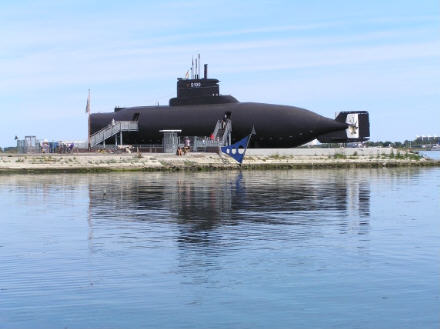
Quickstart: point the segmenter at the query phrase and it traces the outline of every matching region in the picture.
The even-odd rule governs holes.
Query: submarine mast
[[[204,75],[202,79],[200,76],[201,67],[200,62],[200,53],[197,57],[192,59],[192,64],[190,69],[191,73],[191,79],[185,78],[177,78],[177,97],[171,98],[168,103],[171,107],[187,105],[217,104],[238,103],[238,101],[233,96],[220,94],[219,79],[208,79],[208,64],[204,64]]]

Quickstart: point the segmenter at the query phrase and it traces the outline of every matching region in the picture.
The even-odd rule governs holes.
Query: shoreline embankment
[[[181,170],[190,171],[243,169],[248,170],[293,169],[346,168],[421,167],[440,167],[440,161],[425,158],[405,150],[389,148],[297,148],[293,149],[248,149],[241,168],[235,160],[225,154],[209,153],[189,153],[183,156],[160,153],[121,153],[83,153],[61,154],[0,154],[0,174],[33,173],[87,173],[129,171],[174,171]]]

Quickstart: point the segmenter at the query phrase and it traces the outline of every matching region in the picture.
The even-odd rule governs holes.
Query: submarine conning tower
[[[204,77],[201,79],[199,73],[193,73],[197,71],[197,59],[196,62],[196,67],[194,70],[194,63],[191,69],[191,78],[177,78],[177,97],[169,99],[169,105],[172,106],[195,105],[212,104],[238,103],[237,99],[230,95],[220,95],[219,88],[219,79],[208,79],[208,65],[204,64]],[[187,74],[188,77],[189,70]]]

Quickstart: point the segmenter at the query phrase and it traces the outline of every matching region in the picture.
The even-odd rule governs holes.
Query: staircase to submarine
[[[112,122],[100,130],[90,136],[90,147],[93,148],[102,143],[105,148],[105,141],[111,137],[115,136],[115,145],[118,145],[118,133],[119,135],[119,144],[122,145],[123,143],[123,132],[131,132],[139,130],[137,121],[112,121]]]
[[[229,119],[217,121],[213,132],[210,137],[204,137],[192,136],[192,152],[203,151],[216,150],[220,147],[232,144],[231,143],[232,121]],[[101,144],[105,147],[105,142],[110,138],[115,137],[114,145],[118,146],[118,136],[119,138],[119,145],[123,145],[123,132],[139,132],[138,121],[112,121],[112,122],[100,130],[90,136],[90,147],[94,148]],[[176,145],[177,148],[180,145]]]

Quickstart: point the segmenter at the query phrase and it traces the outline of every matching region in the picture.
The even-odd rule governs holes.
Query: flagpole
[[[89,99],[88,106],[88,139],[88,151],[91,151],[91,128],[90,111],[90,89],[88,89],[88,101]]]
[[[252,136],[252,135],[256,135],[255,129],[253,124],[252,130],[249,136],[246,146],[245,150],[244,154],[245,153],[248,147],[250,140]]]

